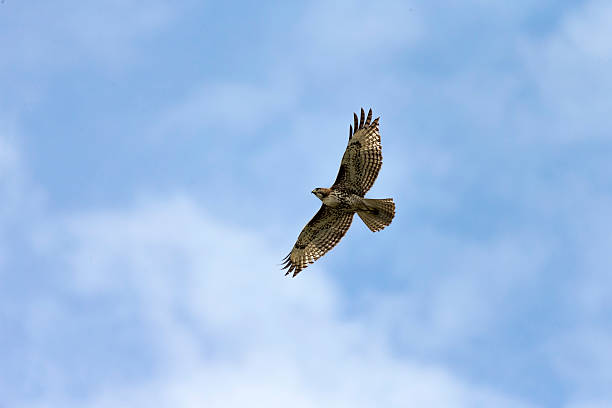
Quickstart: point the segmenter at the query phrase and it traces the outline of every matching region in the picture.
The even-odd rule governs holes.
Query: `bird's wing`
[[[342,211],[322,205],[320,209],[302,230],[291,252],[283,261],[283,269],[287,269],[286,276],[292,272],[294,277],[302,270],[322,256],[330,250],[338,243],[348,230],[351,224],[354,213]]]
[[[382,164],[381,142],[379,130],[379,118],[372,120],[372,110],[370,109],[366,118],[362,107],[360,121],[354,113],[354,120],[355,130],[353,135],[353,127],[350,125],[348,145],[342,159],[338,174],[332,188],[342,190],[362,196],[370,189],[376,179]]]

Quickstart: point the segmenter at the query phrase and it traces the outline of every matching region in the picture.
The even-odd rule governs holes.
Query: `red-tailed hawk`
[[[359,122],[356,114],[354,114],[354,134],[352,125],[349,129],[349,142],[342,159],[336,180],[330,188],[317,188],[312,191],[323,203],[320,209],[303,229],[290,253],[283,260],[283,269],[287,269],[286,275],[293,273],[293,278],[302,270],[329,251],[338,243],[348,230],[356,212],[370,230],[375,232],[383,229],[391,223],[395,213],[395,205],[392,199],[367,199],[363,197],[371,187],[376,179],[382,164],[381,144],[378,126],[379,118],[372,120],[372,110],[370,109],[366,118],[362,107]]]

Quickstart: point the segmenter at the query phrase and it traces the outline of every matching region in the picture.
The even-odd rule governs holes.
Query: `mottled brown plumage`
[[[354,134],[352,125],[349,129],[349,142],[342,159],[337,177],[331,188],[318,188],[312,191],[323,203],[320,209],[302,230],[292,250],[283,261],[283,269],[287,269],[286,275],[293,273],[294,277],[302,270],[333,248],[347,232],[351,224],[355,211],[371,231],[380,231],[390,224],[395,214],[395,205],[392,199],[367,199],[363,197],[371,187],[376,179],[382,164],[381,144],[379,130],[379,118],[372,120],[372,112],[370,108],[366,119],[364,110],[362,108],[360,118],[354,113]]]

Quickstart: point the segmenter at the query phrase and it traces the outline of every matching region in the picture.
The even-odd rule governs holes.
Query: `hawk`
[[[370,230],[374,232],[382,230],[391,223],[395,213],[395,205],[392,198],[380,199],[364,199],[365,194],[371,187],[376,179],[382,164],[381,143],[379,129],[379,117],[372,121],[372,110],[370,109],[366,118],[362,107],[359,121],[354,112],[354,133],[352,124],[349,128],[349,138],[348,145],[342,159],[336,180],[330,188],[316,188],[311,192],[322,201],[322,206],[312,219],[304,227],[291,251],[283,260],[283,269],[287,269],[286,276],[293,272],[293,277],[334,247],[349,230],[355,211]]]

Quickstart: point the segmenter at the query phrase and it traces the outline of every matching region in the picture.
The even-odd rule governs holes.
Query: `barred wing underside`
[[[353,126],[350,127],[348,145],[342,159],[339,172],[332,188],[346,191],[363,197],[372,186],[377,177],[382,164],[381,140],[378,127],[379,123],[379,118],[372,120],[372,110],[370,109],[366,118],[362,108],[359,122],[355,113],[354,118],[355,131],[353,135]]]
[[[337,210],[322,204],[320,209],[313,218],[309,221],[300,234],[291,252],[283,261],[283,269],[287,269],[286,276],[292,272],[294,277],[302,270],[322,256],[335,246],[347,232],[353,219],[354,213]]]

